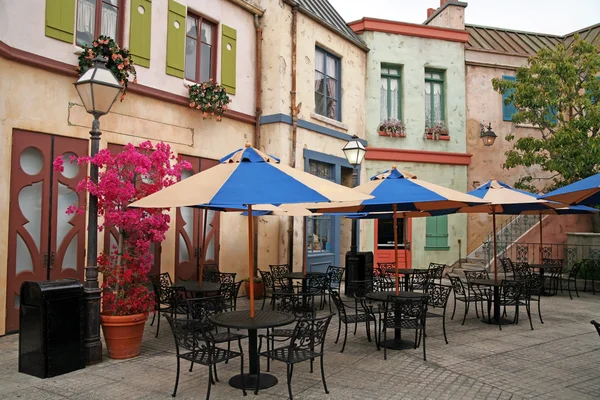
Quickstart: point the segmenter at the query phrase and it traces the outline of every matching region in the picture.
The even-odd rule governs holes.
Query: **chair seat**
[[[440,318],[445,317],[443,316],[445,315],[436,313],[428,311],[427,310],[426,317],[429,318]]]
[[[229,332],[225,331],[226,332],[213,333],[213,337],[215,342],[218,343],[224,343],[240,339],[243,339],[248,337],[248,335]]]
[[[388,319],[384,321],[385,328],[394,329],[398,328],[403,329],[421,329],[421,324],[415,319],[405,319],[401,320],[399,325],[394,319]]]
[[[347,315],[346,317],[340,316],[340,319],[345,323],[357,323],[369,321],[375,321],[375,317],[373,315],[363,314],[365,313],[361,313],[357,314]]]
[[[464,302],[475,302],[484,300],[486,298],[483,296],[474,295],[470,295],[468,296],[456,296],[456,300]]]
[[[321,356],[321,353],[320,353],[306,349],[301,349],[294,347],[289,346],[285,346],[266,351],[261,353],[260,355],[276,360],[288,363],[295,363],[304,361],[315,358]]]
[[[273,337],[292,337],[294,332],[294,327],[289,327],[291,328],[286,328],[274,329],[266,336]]]
[[[180,354],[180,358],[184,359],[207,366],[222,362],[241,356],[241,353],[216,347],[214,347],[211,355],[207,348],[198,349],[198,350]],[[210,363],[209,360],[209,355],[211,356]]]

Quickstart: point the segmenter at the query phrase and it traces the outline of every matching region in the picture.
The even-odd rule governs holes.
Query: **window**
[[[512,121],[512,117],[517,111],[516,107],[512,103],[506,104],[506,100],[510,94],[514,91],[512,90],[502,94],[502,107],[503,121]],[[516,76],[504,76],[503,74],[502,79],[511,81],[516,82]]]
[[[382,65],[381,72],[380,114],[380,122],[391,119],[401,120],[402,116],[401,109],[401,72],[399,67],[395,67]]]
[[[445,121],[444,76],[444,71],[431,70],[425,69],[425,105],[426,127],[432,127]]]
[[[330,216],[315,216],[313,217],[307,217],[306,221],[307,227],[307,241],[307,251],[312,253],[321,252],[332,252],[331,244],[332,236],[332,220]],[[309,160],[309,172],[313,175],[335,182],[334,173],[334,165],[327,163],[313,160]]]
[[[340,104],[339,99],[341,91],[340,84],[340,59],[321,49],[317,48],[316,51],[315,74],[315,111],[316,113],[332,119],[341,120]]]
[[[449,250],[448,241],[448,218],[447,214],[442,216],[430,217],[426,217],[426,239],[425,250]]]
[[[211,78],[215,79],[216,51],[216,25],[200,16],[192,14],[188,14],[186,24],[185,72],[185,78],[191,81],[200,82],[206,82]]]
[[[122,28],[122,12],[121,7],[124,0],[77,0],[76,35],[76,44],[81,46],[84,45],[91,46],[92,42],[101,35],[107,36],[118,42],[121,42]]]
[[[382,251],[382,249],[386,250],[394,249],[394,242],[393,219],[381,219],[377,221],[377,249]],[[404,218],[397,218],[397,230],[398,248],[403,250],[404,246]]]

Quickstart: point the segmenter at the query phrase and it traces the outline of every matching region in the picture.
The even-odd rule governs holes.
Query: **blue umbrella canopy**
[[[600,174],[596,174],[553,191],[539,198],[549,200],[571,205],[577,204],[582,205],[593,206],[600,205]]]

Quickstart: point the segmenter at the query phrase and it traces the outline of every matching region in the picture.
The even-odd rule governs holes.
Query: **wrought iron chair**
[[[470,271],[464,271],[464,273],[468,286],[472,280],[477,279],[490,279],[489,274],[487,270],[474,270]]]
[[[424,361],[426,361],[426,324],[427,302],[427,298],[405,298],[393,296],[389,296],[387,301],[384,305],[384,312],[383,319],[380,323],[384,336],[383,341],[379,337],[379,343],[384,343],[387,339],[387,329],[415,330],[414,348],[416,349],[421,343],[422,336],[423,356]],[[384,345],[384,360],[387,360],[387,350]]]
[[[505,281],[507,278],[508,280],[508,275],[509,275],[513,276],[514,272],[514,265],[511,259],[507,258],[499,258],[500,264],[500,271],[503,272]]]
[[[532,277],[534,275],[532,269],[529,264],[528,262],[516,262],[518,263],[513,263],[513,267],[514,279],[528,279]]]
[[[293,370],[293,366],[298,363],[317,358],[320,358],[321,375],[325,393],[329,393],[326,383],[324,369],[324,344],[327,330],[333,314],[327,316],[310,319],[304,319],[298,320],[291,339],[289,345],[270,349],[265,352],[261,352],[262,342],[263,338],[267,339],[265,335],[260,335],[258,364],[261,356],[273,360],[284,362],[287,368],[287,382],[289,395],[291,400],[293,399],[291,384]],[[258,394],[260,383],[260,371],[257,375],[255,394]],[[258,365],[258,372],[260,369],[260,365]]]
[[[330,265],[327,269],[326,274],[328,278],[327,294],[329,298],[329,304],[330,312],[332,312],[331,301],[331,291],[335,290],[339,292],[340,291],[341,283],[343,279],[345,268]]]
[[[600,335],[600,323],[599,323],[594,320],[593,321],[592,319],[591,324],[594,325],[599,335]]]
[[[232,282],[222,283],[220,293],[223,296],[225,305],[225,311],[235,311],[237,308],[237,300],[242,281],[237,282]]]
[[[218,281],[218,277],[219,269],[218,264],[214,263],[208,263],[203,265],[202,273],[202,277],[203,281],[212,282],[220,282]]]
[[[287,291],[279,285],[276,285],[271,272],[259,270],[262,280],[264,284],[265,291],[262,304],[261,309],[264,309],[266,298],[268,294],[271,298],[270,303],[272,308],[274,309],[274,299],[273,295],[276,293],[286,293]]]
[[[452,285],[453,289],[454,302],[452,315],[451,320],[454,318],[456,307],[457,302],[460,301],[464,303],[465,308],[463,320],[461,325],[464,325],[469,309],[471,303],[475,303],[475,310],[477,318],[479,318],[479,315],[477,305],[478,303],[482,304],[483,299],[479,296],[477,296],[473,290],[469,287],[465,288],[465,287],[460,277],[450,276],[449,279]],[[482,307],[482,315],[483,313],[483,305]]]
[[[370,323],[375,321],[374,314],[366,313],[355,306],[354,307],[343,302],[340,297],[338,292],[334,291],[331,294],[332,300],[338,312],[338,333],[335,342],[337,345],[341,331],[341,324],[343,323],[345,327],[344,341],[340,352],[343,353],[346,344],[348,328],[346,327],[350,324],[354,324],[354,335],[356,335],[357,327],[358,323],[365,323],[366,332],[368,341],[371,342],[370,327]],[[352,312],[346,312],[350,310]]]
[[[553,266],[549,267],[544,268],[543,282],[544,286],[543,290],[546,295],[556,295],[560,286],[560,279],[563,267],[561,266]]]
[[[435,283],[436,279],[440,285],[444,274],[444,270],[448,267],[447,266],[446,264],[433,263],[430,263],[428,269],[430,273],[429,276],[429,282],[431,283]]]
[[[567,288],[569,296],[572,301],[571,286],[571,282],[573,282],[576,295],[579,297],[577,285],[577,280],[579,273],[585,263],[586,262],[582,261],[574,264],[571,268],[566,274],[562,274],[561,285],[561,293],[562,291],[562,279],[567,278]]]
[[[377,350],[380,350],[380,345],[378,340],[379,334],[378,335],[377,319],[375,312],[375,308],[370,300],[366,298],[366,294],[373,292],[374,288],[374,284],[373,281],[367,280],[360,280],[358,281],[352,281],[351,285],[353,289],[353,294],[355,301],[355,309],[357,313],[362,313],[366,315],[370,315],[373,321],[374,327],[374,333]],[[381,316],[381,305],[377,305],[377,313]],[[356,332],[356,324],[355,326],[355,334]],[[370,326],[368,328],[370,331]]]
[[[179,380],[181,359],[187,360],[191,362],[190,371],[192,371],[193,364],[196,363],[207,366],[209,371],[208,378],[208,385],[206,399],[210,398],[211,387],[218,379],[216,368],[217,364],[237,357],[241,357],[241,373],[244,374],[244,357],[240,339],[238,339],[239,352],[223,349],[218,346],[214,336],[211,331],[207,330],[203,321],[191,319],[175,319],[169,316],[166,316],[169,323],[175,340],[177,361],[177,371],[175,384],[172,396],[176,396]],[[244,395],[246,395],[245,388],[242,388]]]
[[[320,302],[319,309],[324,309],[325,300],[325,296],[327,292],[329,281],[328,275],[314,274],[308,273],[306,279],[306,291],[320,297]]]
[[[533,326],[531,318],[530,303],[527,299],[529,297],[527,288],[531,279],[527,280],[520,279],[522,280],[503,280],[500,289],[500,304],[504,309],[504,314],[506,314],[506,307],[515,307],[515,312],[514,323],[518,323],[519,317],[519,307],[525,305],[531,328],[533,331]],[[488,299],[488,315],[491,315],[492,298]],[[500,330],[502,330],[501,318],[498,318],[498,325]]]
[[[563,267],[564,263],[564,259],[557,259],[545,258],[542,260],[542,264],[545,266],[552,266]]]
[[[155,312],[151,323],[151,327],[154,323],[155,319],[158,313],[158,324],[160,324],[160,312],[169,307],[168,299],[161,297],[161,289],[164,287],[170,287],[173,285],[169,272],[159,274],[155,275],[149,275],[148,277],[152,285],[155,296]],[[157,329],[157,335],[158,333],[158,327]]]
[[[592,292],[595,296],[595,281],[599,278],[600,274],[600,260],[592,259],[585,260],[585,262],[582,273],[584,280],[584,291],[587,291],[587,281],[590,280],[592,287]]]
[[[177,318],[178,315],[188,315],[187,303],[188,295],[185,287],[171,286],[161,288],[160,292],[161,300],[161,305],[166,305],[166,307],[161,306],[159,313],[167,314],[173,318]],[[160,314],[159,314],[156,333],[155,337],[158,337],[160,326]]]
[[[452,288],[451,286],[447,286],[440,284],[432,283],[427,288],[427,306],[426,318],[441,318],[444,337],[446,344],[448,344],[445,320],[447,304]],[[441,310],[443,313],[435,312],[431,310]]]
[[[269,265],[269,269],[272,275],[275,286],[278,286],[279,291],[289,291],[289,284],[287,279],[283,278],[283,274],[284,275],[291,272],[288,264],[273,264]]]
[[[544,283],[547,278],[548,277],[535,274],[528,281],[527,293],[526,299],[529,303],[533,302],[537,302],[538,307],[538,315],[541,323],[544,324],[541,313],[541,304],[542,292],[544,292]]]
[[[394,289],[394,281],[396,280],[392,279],[392,275],[390,271],[395,269],[395,262],[379,262],[377,268],[373,272],[374,291],[385,291]],[[403,281],[403,276],[399,276],[400,281],[401,285]]]
[[[430,271],[425,269],[416,270],[411,274],[411,278],[409,286],[410,291],[420,290],[424,292],[426,291],[427,286],[429,282]]]

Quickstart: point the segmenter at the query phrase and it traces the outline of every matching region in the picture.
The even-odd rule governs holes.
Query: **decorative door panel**
[[[218,263],[220,212],[209,211],[188,207],[181,207],[177,209],[176,217],[175,275],[177,280],[198,280],[201,256],[205,263]],[[183,179],[218,164],[219,161],[182,155],[181,157],[192,165],[192,170],[183,172]],[[206,235],[203,241],[203,221],[205,214],[207,218]]]
[[[67,277],[83,279],[84,263],[85,218],[77,216],[69,216],[64,213],[69,205],[77,203],[84,205],[85,197],[74,192],[75,182],[85,176],[86,171],[74,172],[69,163],[65,163],[65,170],[62,174],[53,170],[53,160],[60,154],[71,153],[75,156],[85,155],[87,151],[87,141],[17,130],[14,130],[11,164],[11,169],[7,284],[7,321],[6,328],[8,332],[18,330],[18,320],[20,300],[19,293],[21,284],[25,281],[37,281]]]

